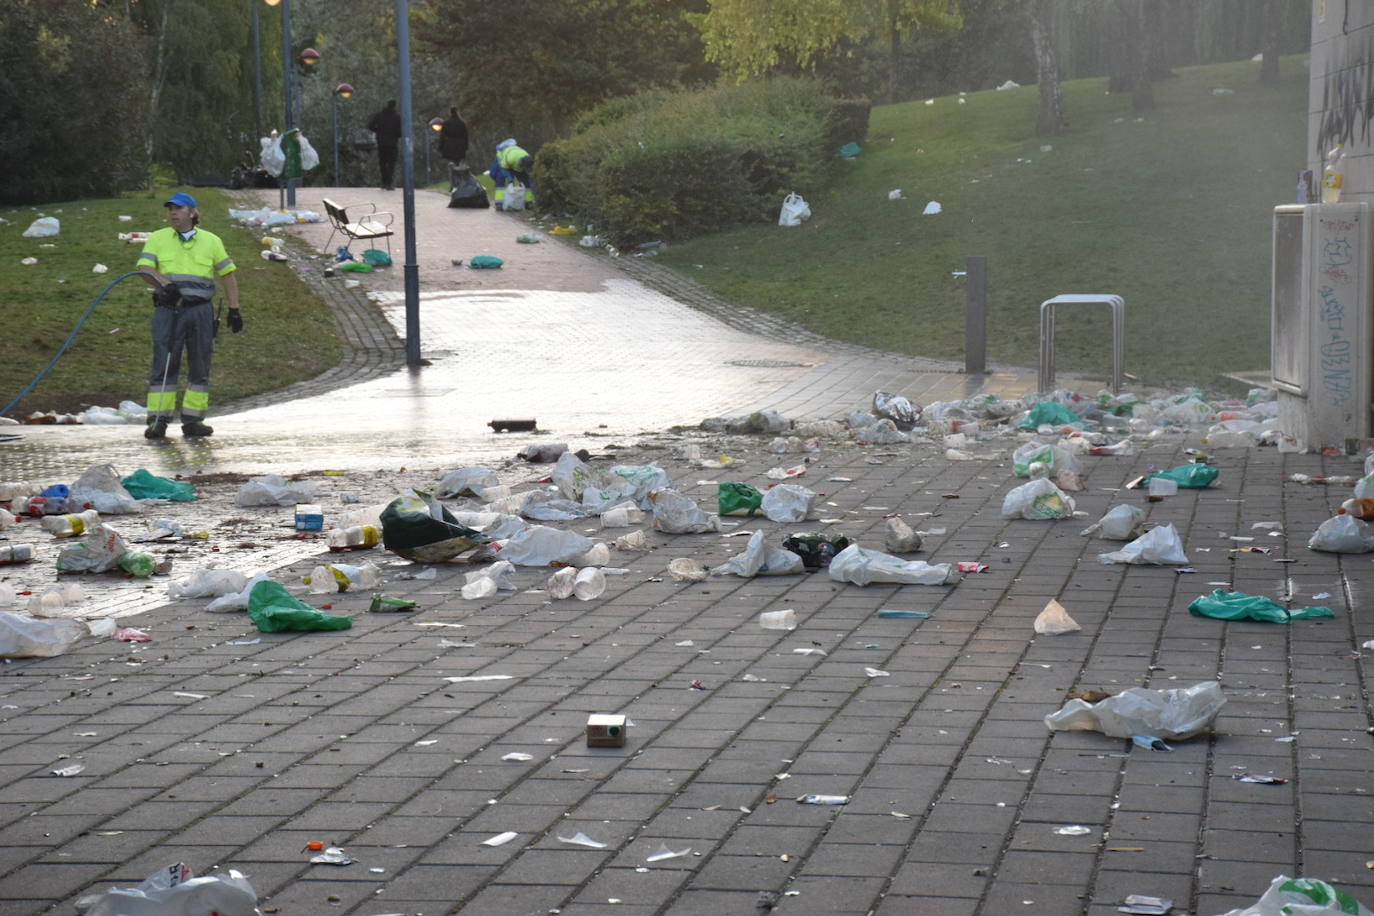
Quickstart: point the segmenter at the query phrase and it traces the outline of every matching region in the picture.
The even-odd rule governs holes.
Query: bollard
[[[965,272],[954,271],[955,276],[964,276],[966,280],[965,337],[965,374],[985,374],[986,368],[987,331],[986,325],[987,307],[987,259],[983,256],[972,256],[967,258]]]

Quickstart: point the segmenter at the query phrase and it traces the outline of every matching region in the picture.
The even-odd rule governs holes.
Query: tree
[[[918,31],[941,31],[959,29],[963,21],[957,10],[957,0],[710,0],[710,12],[693,19],[702,33],[707,59],[718,63],[725,73],[740,81],[789,66],[806,70],[815,69],[818,60],[844,42],[882,41],[887,46],[889,58],[888,97],[896,98],[899,53],[902,43]]]
[[[1051,7],[1052,0],[1033,0],[1029,9],[1031,39],[1037,66],[1037,76],[1040,106],[1036,126],[1036,134],[1042,136],[1058,136],[1063,134],[1067,125],[1063,110],[1062,89]]]

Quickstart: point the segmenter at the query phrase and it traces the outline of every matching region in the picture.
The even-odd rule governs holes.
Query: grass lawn
[[[98,199],[0,210],[0,265],[0,316],[5,332],[0,337],[0,409],[9,403],[47,364],[93,300],[112,280],[133,269],[142,246],[117,240],[118,233],[155,230],[166,225],[162,202],[169,192],[113,199]],[[218,404],[315,376],[337,363],[341,349],[327,309],[285,264],[260,259],[261,234],[229,222],[227,200],[218,190],[194,188],[204,227],[220,236],[237,265],[245,332],[235,336],[222,326],[211,375],[211,416]],[[46,378],[10,415],[19,418],[37,410],[77,411],[91,405],[115,407],[124,398],[144,403],[151,360],[149,286],[133,277],[117,285],[91,315],[68,352]],[[22,232],[40,215],[54,216],[62,222],[60,235],[45,239],[23,238]],[[106,274],[92,273],[97,262],[110,268]],[[37,257],[37,264],[22,266],[25,257]],[[134,217],[130,222],[119,221],[120,214]]]
[[[839,162],[839,177],[824,188],[799,188],[815,215],[801,227],[755,226],[673,245],[660,260],[732,301],[771,311],[825,335],[891,351],[962,360],[964,282],[951,276],[971,254],[989,258],[989,360],[1032,367],[1038,359],[1038,303],[1061,292],[1119,293],[1127,302],[1127,371],[1147,382],[1210,384],[1223,372],[1268,368],[1271,208],[1291,201],[1305,156],[1307,71],[1305,55],[1283,59],[1281,84],[1262,86],[1254,61],[1186,68],[1155,84],[1156,107],[1138,117],[1127,97],[1105,94],[1106,79],[1077,80],[1063,85],[1069,133],[1045,140],[1032,134],[1039,99],[1036,87],[984,92],[874,108],[866,151],[854,162]],[[1058,367],[1106,371],[1110,339],[1105,310],[1060,310],[1056,347]],[[932,199],[944,207],[940,215],[920,215]],[[902,189],[905,200],[888,200],[892,189]]]

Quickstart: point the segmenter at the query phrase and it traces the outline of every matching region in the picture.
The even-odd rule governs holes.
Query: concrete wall
[[[1337,142],[1345,141],[1345,185],[1342,201],[1374,201],[1374,0],[1313,0],[1307,167],[1313,170],[1314,180],[1319,182],[1325,153]]]

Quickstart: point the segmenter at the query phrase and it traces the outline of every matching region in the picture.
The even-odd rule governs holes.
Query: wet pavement
[[[218,416],[212,441],[147,446],[134,428],[25,429],[23,442],[0,448],[7,476],[72,478],[95,460],[162,473],[203,471],[202,502],[167,507],[169,516],[205,524],[211,537],[152,546],[182,576],[203,563],[266,569],[291,587],[327,554],[292,531],[290,508],[238,509],[232,500],[245,473],[309,470],[327,517],[434,481],[447,467],[484,463],[520,490],[550,470],[503,460],[526,442],[568,441],[610,463],[659,463],[682,491],[711,509],[719,480],[769,485],[768,469],[806,464],[801,483],[822,494],[818,521],[792,525],[742,518],[724,532],[823,530],[881,549],[886,516],[899,514],[927,534],[920,560],[987,564],[951,586],[846,585],[817,574],[678,583],[665,570],[679,556],[716,566],[742,549],[743,538],[648,531],[648,551],[613,551],[606,593],[590,601],[549,599],[546,568],[517,568],[514,590],[471,602],[459,597],[467,564],[415,565],[378,550],[346,555],[380,564],[386,593],[416,600],[415,614],[368,614],[368,594],[304,597],[354,619],[344,632],[261,634],[243,614],[206,614],[203,600],[165,601],[166,580],[108,580],[94,605],[143,609],[126,622],[154,636],[146,645],[87,639],[59,658],[9,661],[0,691],[0,913],[72,913],[75,898],[184,860],[200,873],[246,872],[269,914],[761,913],[1110,914],[1132,893],[1173,898],[1176,913],[1214,914],[1252,902],[1278,873],[1321,877],[1374,902],[1372,713],[1367,693],[1369,557],[1309,552],[1305,539],[1350,490],[1285,482],[1286,474],[1358,474],[1354,459],[1241,448],[1215,453],[1219,483],[1152,503],[1122,485],[1148,469],[1184,463],[1197,435],[1142,438],[1133,457],[1084,457],[1078,519],[1036,522],[1001,518],[1015,436],[998,435],[969,449],[989,457],[951,462],[938,438],[871,447],[823,436],[818,453],[773,454],[763,438],[665,429],[761,406],[798,418],[843,416],[883,387],[922,402],[963,396],[975,382],[998,394],[1029,391],[1032,371],[971,380],[936,367],[826,344],[754,316],[713,318],[712,307],[687,307],[574,249],[556,290],[533,290],[515,269],[495,287],[465,271],[425,302],[425,347],[435,362],[417,375],[394,371],[394,343],[375,333],[357,291],[330,291],[360,355],[293,401]],[[1043,722],[1073,688],[1173,687],[1218,679],[1228,699],[1211,735],[1175,742],[1166,754],[1093,733],[1050,733]],[[1101,565],[1096,555],[1119,545],[1078,534],[1109,507],[1126,501],[1179,529],[1194,571]],[[1335,618],[1281,625],[1221,622],[1188,614],[1191,599],[1221,587],[1334,609]],[[430,268],[502,246],[509,217],[444,210],[441,197],[429,220],[480,218],[499,228],[473,244],[443,243]],[[588,714],[623,713],[633,722],[625,748],[585,747]],[[1063,637],[1035,636],[1031,621],[1053,597],[1084,627]],[[494,436],[480,424],[524,406],[548,433]],[[342,846],[353,865],[311,865],[314,842]],[[762,629],[761,612],[793,609],[797,630]],[[688,445],[735,459],[722,470],[682,457]],[[594,518],[555,526],[610,539]],[[799,804],[806,794],[848,796],[843,806]],[[882,608],[928,612],[927,620],[878,617]],[[395,273],[361,288],[386,301]],[[39,563],[4,570],[26,582]],[[580,832],[604,847],[569,843]],[[1284,782],[1238,781],[1246,772]]]

